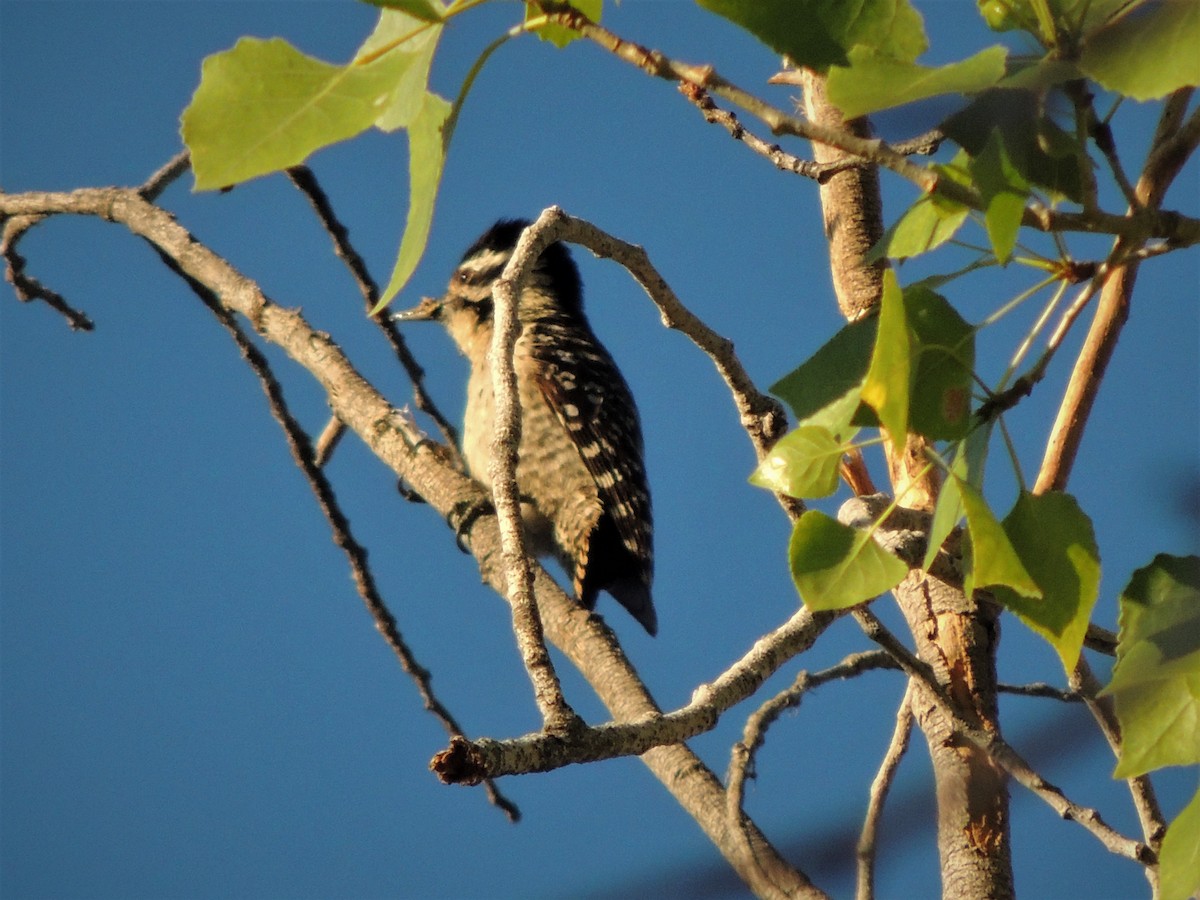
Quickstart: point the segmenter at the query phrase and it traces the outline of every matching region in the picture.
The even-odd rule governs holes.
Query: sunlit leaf
[[[1200,892],[1200,789],[1170,825],[1162,841],[1159,858],[1160,900],[1186,900]]]
[[[751,484],[798,498],[817,498],[831,495],[837,489],[839,463],[847,448],[828,429],[813,425],[802,425],[778,440],[749,478]]]
[[[382,130],[388,132],[408,127],[420,113],[424,104],[431,64],[443,30],[440,24],[430,24],[412,15],[385,9],[373,30],[356,53],[355,60],[366,60],[385,53],[408,60],[395,84],[387,101],[381,104],[379,117],[374,124]]]
[[[830,68],[828,78],[828,93],[831,101],[849,118],[939,95],[953,93],[975,93],[990,87],[1004,77],[1007,51],[1003,46],[988,48],[962,61],[938,67],[928,67],[898,59],[859,45],[848,53],[848,65],[836,65]]]
[[[1039,495],[1023,493],[1003,523],[1004,530],[1024,565],[1042,591],[1042,598],[1032,599],[1002,585],[992,586],[993,596],[1029,626],[1048,640],[1058,653],[1068,675],[1073,672],[1077,663],[1092,610],[1098,596],[1100,579],[1100,560],[1091,522],[1070,494],[1052,492]]]
[[[922,567],[928,570],[946,539],[961,520],[965,512],[959,485],[960,481],[965,482],[979,491],[981,487],[991,431],[993,424],[989,422],[969,434],[965,441],[959,443],[950,466],[950,477],[946,478],[939,494],[930,528],[929,540]]]
[[[426,22],[439,22],[443,20],[445,12],[444,6],[437,0],[364,0],[369,4],[399,11]]]
[[[885,257],[900,259],[921,255],[951,239],[967,218],[970,210],[965,206],[934,193],[921,195],[916,201],[884,235],[869,252],[866,261],[870,263]],[[967,186],[971,183],[966,170],[968,155],[961,150],[949,164],[933,166],[940,178],[945,178]]]
[[[479,74],[492,55],[512,37],[513,33],[509,32],[492,41],[475,60],[464,79],[454,104],[447,104],[445,100],[433,93],[423,94],[420,115],[410,128],[410,201],[405,231],[389,283],[371,314],[376,314],[386,306],[404,286],[419,262],[427,242],[446,154],[453,135],[459,113]]]
[[[395,86],[406,68],[414,64],[412,56],[388,53],[368,65],[334,66],[301,53],[282,39],[241,38],[233,48],[204,59],[200,84],[181,120],[183,138],[190,151],[197,189],[220,188],[301,163],[316,149],[352,136],[373,125],[390,99]]]
[[[842,524],[817,510],[809,510],[796,522],[789,544],[789,560],[792,577],[805,603],[813,610],[843,609],[868,600],[896,586],[906,576],[908,568],[905,563],[882,548],[867,533]]]
[[[884,273],[883,290],[876,343],[861,394],[862,400],[873,408],[894,441],[903,444],[908,426],[910,387],[913,363],[911,346],[902,293],[893,271],[889,269]]]
[[[1043,592],[1027,570],[1005,531],[978,489],[960,478],[955,477],[965,513],[969,538],[969,556],[966,580],[966,592],[969,596],[975,589],[1000,585],[1009,587],[1017,593],[1032,599],[1040,598]]]
[[[408,130],[409,140],[410,200],[401,246],[388,284],[373,314],[384,307],[406,283],[420,260],[427,242],[445,158],[445,138],[443,130],[451,111],[451,105],[444,99],[433,93],[427,93],[421,111]]]
[[[1163,766],[1200,763],[1200,557],[1157,556],[1151,564],[1135,572],[1120,599],[1120,638],[1112,680],[1103,692],[1113,695],[1123,737],[1115,778],[1132,777]]]

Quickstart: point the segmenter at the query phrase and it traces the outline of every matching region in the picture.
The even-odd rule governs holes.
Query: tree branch
[[[890,652],[903,669],[918,686],[921,700],[936,707],[952,724],[953,734],[961,736],[983,751],[1014,779],[1044,801],[1063,819],[1076,821],[1100,841],[1110,852],[1151,866],[1156,860],[1155,853],[1147,844],[1125,837],[1105,823],[1097,810],[1074,803],[1057,787],[1044,779],[997,733],[968,721],[958,706],[944,690],[929,667],[908,650],[866,608],[856,610],[856,617],[869,637]]]
[[[1168,105],[1157,131],[1162,140],[1151,149],[1134,192],[1143,214],[1130,219],[1136,223],[1146,223],[1144,227],[1117,237],[1108,260],[1111,270],[1103,285],[1095,315],[1077,359],[1051,432],[1033,493],[1065,489],[1101,382],[1126,322],[1140,261],[1137,254],[1150,236],[1147,214],[1155,214],[1166,191],[1186,161],[1200,144],[1200,109],[1196,110],[1177,130],[1163,124],[1176,107]]]
[[[494,287],[493,330],[489,354],[495,405],[495,431],[490,448],[489,475],[500,533],[505,572],[505,593],[511,606],[514,633],[543,721],[543,731],[559,736],[580,730],[584,725],[562,695],[561,686],[546,646],[534,599],[532,567],[526,545],[516,475],[521,432],[520,407],[513,355],[521,327],[518,317],[518,299],[524,279],[554,237],[540,219],[524,230]]]
[[[455,509],[488,499],[482,488],[448,463],[444,450],[426,438],[406,414],[392,407],[355,369],[329,337],[313,329],[298,311],[283,309],[264,296],[255,284],[194,238],[168,214],[127,189],[109,188],[57,193],[0,194],[0,215],[36,215],[72,214],[98,217],[120,224],[167,254],[191,277],[208,286],[226,308],[245,316],[265,339],[276,344],[315,378],[327,395],[334,413],[354,431],[380,460],[415,489],[443,517]],[[749,819],[731,823],[726,816],[723,787],[710,770],[685,745],[675,744],[648,750],[641,759],[700,826],[750,888],[761,897],[824,897],[801,872],[784,860]],[[657,716],[658,708],[602,620],[572,602],[539,565],[534,572],[535,593],[546,634],[591,683],[617,722],[630,722]],[[501,591],[504,572],[496,565],[501,553],[495,516],[477,516],[465,536],[487,582]],[[813,617],[790,631],[790,637],[806,647],[834,617]],[[734,829],[750,835],[750,849],[731,836]],[[790,649],[786,640],[763,652],[784,654]]]
[[[296,166],[285,172],[290,181],[309,201],[320,223],[332,241],[335,255],[343,261],[359,289],[366,309],[371,311],[377,304],[379,294],[378,285],[370,274],[363,259],[350,241],[348,230],[341,222],[312,171],[306,166]],[[430,417],[437,427],[445,445],[454,453],[458,452],[457,431],[436,405],[425,389],[423,369],[412,354],[389,312],[381,311],[371,318],[383,334],[413,385],[413,402],[416,408]]]
[[[744,656],[709,683],[697,687],[689,704],[668,713],[657,713],[631,721],[577,729],[569,735],[535,733],[508,740],[457,741],[431,765],[436,773],[446,782],[473,784],[482,778],[547,771],[567,765],[641,754],[655,747],[685,741],[713,729],[723,713],[750,696],[784,664],[811,646],[836,616],[828,613],[814,614],[804,606],[785,623],[758,640]],[[863,664],[863,670],[884,665],[872,654]],[[824,678],[840,677],[836,673]]]
[[[985,204],[977,191],[947,179],[940,179],[934,170],[918,165],[880,140],[863,138],[848,131],[794,117],[746,91],[719,75],[712,66],[687,64],[672,59],[660,52],[624,39],[588,19],[583,13],[561,2],[535,0],[551,21],[569,28],[624,61],[657,78],[693,84],[737,106],[764,122],[774,135],[790,135],[817,142],[885,168],[913,183],[924,193],[935,193],[980,212]],[[1151,236],[1166,239],[1182,247],[1200,242],[1200,220],[1174,213],[1152,212],[1143,221],[1099,210],[1077,213],[1062,212],[1034,202],[1024,212],[1021,224],[1047,233],[1075,231],[1119,235],[1140,233],[1147,227]]]
[[[913,682],[909,680],[897,712],[894,732],[880,767],[871,785],[867,811],[856,850],[858,864],[857,871],[856,900],[874,900],[874,876],[878,830],[885,802],[900,762],[908,747],[913,722],[912,701],[914,690]]]

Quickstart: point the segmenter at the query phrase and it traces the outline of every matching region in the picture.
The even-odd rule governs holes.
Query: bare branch
[[[517,645],[532,685],[545,732],[556,735],[578,731],[584,724],[566,702],[544,640],[542,626],[534,600],[533,575],[526,543],[516,476],[521,432],[521,414],[513,354],[521,328],[518,316],[518,299],[523,281],[546,247],[554,241],[553,224],[540,218],[522,233],[493,290],[493,330],[490,349],[491,380],[495,399],[495,431],[490,448],[489,473],[505,565],[506,595],[510,604]]]
[[[808,648],[837,616],[828,613],[813,614],[804,606],[785,623],[758,640],[746,654],[710,683],[697,687],[689,704],[667,714],[644,715],[632,721],[577,729],[569,735],[535,733],[509,740],[459,741],[433,763],[434,771],[446,782],[475,784],[480,778],[551,770],[567,765],[645,753],[650,748],[682,742],[712,729],[725,711],[750,696],[785,663]],[[872,654],[864,669],[883,666]]]
[[[1050,435],[1033,493],[1065,489],[1101,382],[1126,322],[1140,261],[1136,255],[1148,238],[1144,232],[1138,236],[1118,238],[1110,254],[1095,316],[1078,356]],[[1153,149],[1136,188],[1137,198],[1147,210],[1153,210],[1185,160],[1200,142],[1200,109],[1163,145]]]
[[[349,232],[336,215],[328,198],[312,171],[306,166],[298,166],[287,170],[288,180],[308,199],[322,226],[332,240],[335,254],[346,266],[357,286],[368,311],[376,306],[379,296],[378,285],[369,273],[366,264],[349,239]],[[381,331],[413,384],[413,400],[415,407],[433,420],[446,445],[454,454],[458,453],[457,431],[436,405],[425,389],[424,371],[413,355],[389,312],[382,311],[371,318]]]
[[[153,202],[171,184],[185,173],[190,167],[190,153],[185,150],[180,152],[149,177],[139,188],[139,193],[148,201]]]
[[[727,803],[732,821],[743,804],[745,779],[754,777],[756,752],[764,744],[766,732],[784,711],[798,706],[806,692],[835,679],[847,679],[874,669],[899,669],[898,665],[884,651],[863,651],[848,656],[839,663],[817,673],[801,671],[790,686],[765,702],[748,717],[744,727],[742,739],[733,746],[726,782]]]
[[[918,683],[922,703],[932,702],[952,721],[954,732],[985,752],[1009,775],[1045,802],[1063,819],[1076,821],[1100,841],[1110,852],[1151,866],[1156,860],[1155,852],[1145,843],[1125,837],[1105,823],[1097,810],[1074,803],[1056,786],[1046,781],[998,734],[967,721],[933,676],[928,666],[909,651],[866,608],[855,610],[855,618],[862,624],[867,635],[889,651],[908,675]]]
[[[1070,677],[1071,686],[1085,702],[1115,755],[1119,755],[1122,739],[1120,726],[1111,698],[1098,696],[1101,686],[1085,659],[1081,656],[1075,670]],[[1126,780],[1145,840],[1156,855],[1159,850],[1167,825],[1148,774]],[[1146,874],[1154,893],[1158,893],[1158,870],[1154,867],[1147,867]]]
[[[549,0],[536,0],[549,19],[571,29],[626,62],[657,78],[693,84],[747,111],[765,123],[774,135],[791,135],[824,144],[890,170],[914,184],[924,193],[936,193],[976,210],[985,208],[979,192],[947,179],[939,179],[935,171],[911,162],[906,156],[881,141],[861,137],[847,131],[798,118],[780,110],[722,77],[709,65],[691,65],[671,59],[664,54],[622,38],[596,24],[571,6]],[[1147,226],[1151,236],[1167,239],[1182,247],[1200,242],[1200,221],[1177,213],[1151,212],[1143,221],[1099,210],[1082,213],[1059,212],[1040,204],[1031,204],[1023,215],[1022,224],[1046,232],[1077,231],[1118,235],[1141,233]]]
[[[737,357],[731,341],[716,333],[684,306],[654,266],[643,248],[615,237],[584,220],[570,216],[558,207],[550,207],[539,216],[538,223],[554,223],[554,239],[580,244],[601,258],[610,258],[625,267],[646,292],[658,309],[664,326],[681,332],[709,357],[730,390],[742,424],[754,447],[757,458],[761,459],[787,430],[787,417],[781,405],[774,399],[758,390]]]
[[[380,594],[367,560],[367,552],[353,536],[350,524],[341,508],[331,484],[317,463],[310,439],[288,408],[280,385],[273,373],[267,359],[241,328],[232,314],[209,288],[182,270],[174,261],[160,250],[159,254],[164,263],[187,283],[231,337],[262,387],[272,415],[283,431],[294,462],[304,476],[331,530],[334,542],[346,555],[357,590],[381,635],[397,657],[402,669],[413,681],[426,709],[438,719],[452,739],[465,734],[456,719],[434,694],[429,671],[419,663],[401,634],[397,622]],[[509,820],[514,823],[520,819],[520,810],[498,790],[490,778],[484,783],[489,801],[503,811]]]
[[[0,243],[0,252],[6,261],[5,280],[12,284],[18,300],[25,302],[41,300],[64,317],[72,330],[92,331],[95,324],[86,314],[73,308],[62,295],[46,287],[25,271],[26,261],[16,250],[20,240],[28,230],[39,223],[43,217],[39,215],[5,216],[0,218],[4,225]]]
[[[1036,682],[1025,684],[1009,684],[1001,683],[996,687],[1000,692],[1020,696],[1047,698],[1070,703],[1083,702],[1084,698],[1077,690],[1066,690],[1058,688],[1044,682]]]
[[[868,807],[856,852],[858,862],[857,875],[856,900],[871,900],[874,896],[874,875],[878,829],[885,802],[900,762],[908,747],[913,722],[912,701],[914,690],[914,683],[910,679],[896,714],[895,728],[883,760],[870,788]]]
[[[1113,632],[1093,624],[1089,624],[1085,636],[1085,645],[1090,649],[1108,656],[1115,656],[1118,639],[1117,635]]]
[[[749,149],[767,159],[778,169],[822,182],[836,172],[867,164],[860,160],[849,158],[830,164],[822,164],[800,158],[784,151],[779,145],[766,142],[742,126],[734,113],[720,109],[704,89],[692,83],[680,82],[679,91],[700,110],[706,122],[722,126],[733,139],[741,142]]]
[[[448,462],[445,452],[422,435],[410,418],[393,407],[363,379],[329,337],[313,329],[299,311],[274,305],[254,284],[193,237],[168,214],[129,190],[108,188],[56,193],[0,194],[0,216],[69,214],[102,217],[151,242],[179,264],[180,269],[212,290],[226,308],[249,318],[259,333],[311,373],[327,395],[334,413],[353,430],[376,456],[412,487],[443,517],[456,508],[488,499],[483,489]],[[686,746],[678,744],[650,749],[641,759],[699,825],[754,892],[763,897],[824,897],[801,872],[782,858],[750,820],[733,825],[751,835],[751,848],[732,840],[724,806],[724,790],[718,779]],[[657,707],[602,620],[575,605],[539,565],[534,572],[536,596],[547,634],[589,681],[618,722],[636,721],[657,715]],[[802,609],[768,647],[761,640],[751,654],[771,659],[808,646],[835,617],[810,615]],[[504,574],[495,563],[501,555],[495,516],[478,516],[465,537],[487,583],[502,591]]]

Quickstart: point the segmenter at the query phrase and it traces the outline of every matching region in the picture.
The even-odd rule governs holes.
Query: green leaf
[[[385,307],[411,276],[422,255],[427,242],[444,164],[446,145],[450,136],[444,132],[451,114],[452,106],[443,98],[431,92],[425,94],[421,111],[409,128],[410,201],[401,246],[388,284],[371,316]]]
[[[580,37],[578,32],[557,23],[549,23],[533,29],[540,39],[550,42],[558,48],[562,48]],[[599,22],[602,14],[603,0],[569,0],[569,5],[585,15],[593,22]],[[535,4],[526,3],[525,22],[529,22],[542,17],[543,13]]]
[[[908,428],[910,385],[913,362],[911,345],[902,294],[893,270],[884,271],[883,290],[876,343],[861,395],[863,401],[875,410],[883,426],[896,444],[903,445]]]
[[[939,493],[931,525],[928,545],[922,568],[928,570],[945,540],[957,525],[965,511],[958,482],[964,481],[979,491],[981,487],[991,431],[994,424],[990,422],[968,434],[967,439],[959,443],[946,480]]]
[[[1041,91],[992,89],[984,92],[964,109],[947,119],[942,126],[947,135],[975,158],[982,154],[994,131],[999,131],[1004,137],[1004,148],[1013,167],[1029,183],[1041,186],[1055,195],[1079,202],[1082,197],[1080,159],[1085,157],[1073,136],[1063,131],[1047,117]]]
[[[1191,800],[1169,826],[1161,844],[1159,856],[1160,900],[1186,900],[1200,892],[1200,791],[1196,791]]]
[[[374,6],[397,10],[424,22],[440,22],[444,20],[445,9],[438,0],[364,0]]]
[[[422,110],[432,59],[443,31],[442,25],[432,25],[405,13],[386,10],[381,14],[375,28],[356,53],[355,60],[361,62],[385,54],[407,60],[387,100],[380,105],[376,126],[386,132],[409,127]]]
[[[1200,762],[1200,556],[1179,557],[1162,554],[1134,574],[1120,598],[1120,637],[1112,680],[1102,693],[1113,695],[1123,740],[1114,778],[1129,778],[1168,765],[1187,765]]]
[[[844,443],[836,439],[828,429],[814,425],[802,425],[778,440],[749,478],[751,484],[776,492],[799,498],[816,498],[831,495],[837,489],[839,463],[847,448]]]
[[[1007,49],[997,46],[988,48],[962,61],[939,67],[928,67],[898,59],[859,45],[848,52],[848,65],[835,65],[830,69],[828,77],[828,92],[830,99],[848,119],[939,95],[954,93],[976,93],[992,86],[1005,76]]]
[[[985,226],[996,258],[1002,265],[1007,263],[1015,246],[1029,190],[1028,183],[1012,163],[1005,148],[1003,136],[995,129],[980,154],[973,158],[968,166],[985,202]]]
[[[969,557],[965,589],[968,596],[976,589],[985,587],[1006,586],[1015,592],[1031,599],[1042,597],[1042,590],[1025,568],[1007,533],[988,506],[979,490],[959,477],[953,476],[960,493],[966,518],[969,537]]]
[[[922,255],[952,238],[971,211],[967,207],[936,194],[922,194],[869,252],[865,261],[869,264],[886,257],[902,259]],[[940,176],[969,187],[970,179],[966,171],[968,156],[961,150],[949,164],[933,166]]]
[[[917,283],[905,289],[903,295],[906,320],[915,338],[916,365],[911,394],[908,428],[933,440],[958,439],[965,436],[970,425],[970,403],[974,354],[974,330],[942,296]]]
[[[1091,522],[1073,497],[1065,493],[1052,492],[1040,495],[1023,493],[1003,523],[1005,531],[1023,563],[1043,593],[1041,599],[1029,599],[1001,585],[994,586],[992,591],[997,600],[1010,609],[1027,625],[1047,639],[1058,653],[1069,677],[1076,667],[1091,613],[1099,592],[1100,560]]]
[[[784,401],[799,421],[808,420],[854,394],[853,407],[858,408],[857,396],[867,372],[875,342],[878,320],[876,316],[870,316],[844,326],[807,361],[771,386],[770,391]],[[837,435],[840,430],[833,421],[823,420],[811,424],[823,424]]]
[[[385,307],[405,285],[418,264],[426,246],[446,155],[456,124],[458,115],[476,79],[490,57],[515,34],[509,31],[491,42],[475,60],[464,79],[454,104],[448,106],[445,100],[433,93],[423,94],[420,113],[410,129],[410,200],[407,221],[397,260],[388,284],[370,315],[375,315]]]
[[[1161,98],[1179,88],[1200,86],[1200,3],[1186,0],[1164,0],[1145,4],[1131,14],[1117,18],[1088,36],[1078,62],[1084,72],[1108,90],[1143,101]]]
[[[387,54],[367,65],[335,66],[307,56],[278,37],[267,41],[242,37],[233,49],[207,57],[202,66],[201,83],[181,119],[183,139],[190,150],[197,190],[220,188],[301,163],[316,149],[352,136],[373,125],[405,70],[414,60],[405,54]]]
[[[805,603],[813,610],[831,610],[847,608],[870,599],[896,586],[906,576],[908,569],[905,563],[879,546],[867,531],[861,531],[842,524],[817,510],[809,510],[796,522],[789,544],[789,561],[792,578]]]
[[[795,65],[823,71],[831,64],[845,64],[850,47],[861,44],[901,60],[913,60],[928,47],[921,17],[907,0],[860,0],[854,4],[841,0],[697,0],[700,6],[726,18],[752,34],[777,53],[788,56]]]

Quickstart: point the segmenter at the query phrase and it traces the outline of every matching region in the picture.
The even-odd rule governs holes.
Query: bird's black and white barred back
[[[653,635],[658,624],[650,593],[653,570],[653,528],[640,422],[629,388],[606,349],[595,336],[583,312],[580,277],[567,248],[556,242],[545,249],[522,287],[517,312],[521,330],[513,353],[522,419],[517,471],[524,523],[534,552],[556,556],[571,576],[576,597],[586,608],[593,608],[600,590],[610,593]],[[490,486],[488,465],[495,420],[495,405],[488,358],[493,322],[492,286],[501,273],[528,221],[504,220],[497,223],[467,249],[442,298],[428,298],[399,318],[441,320],[471,364],[463,436],[463,453],[473,477]]]

